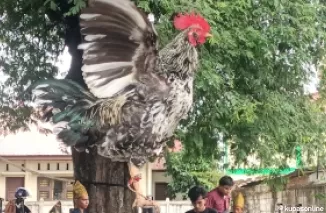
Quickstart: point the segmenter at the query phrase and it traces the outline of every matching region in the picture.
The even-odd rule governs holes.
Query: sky
[[[66,75],[70,67],[71,61],[71,57],[68,51],[68,49],[66,46],[62,54],[58,57],[58,61],[54,64],[58,67],[59,71],[58,75],[55,77],[60,78],[64,78]]]
[[[315,65],[310,64],[306,64],[302,66],[310,73],[310,78],[309,78],[307,83],[303,85],[304,93],[308,95],[309,94],[317,93],[318,91],[318,86],[320,82],[320,79],[319,79],[317,70]]]
[[[68,49],[66,46],[62,54],[58,57],[57,61],[53,62],[58,68],[59,70],[59,72],[57,76],[54,77],[58,78],[62,78],[66,76],[68,69],[69,71],[71,61],[71,57],[69,53],[68,54]],[[3,83],[8,77],[0,70],[0,83]],[[4,54],[1,52],[0,50],[0,54]]]

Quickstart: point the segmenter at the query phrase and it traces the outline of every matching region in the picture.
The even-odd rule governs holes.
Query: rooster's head
[[[174,17],[174,26],[176,29],[185,31],[186,34],[188,38],[189,43],[193,46],[196,46],[205,43],[207,38],[213,36],[209,33],[210,31],[210,26],[206,20],[200,15],[198,14],[193,13],[189,14],[179,14]]]

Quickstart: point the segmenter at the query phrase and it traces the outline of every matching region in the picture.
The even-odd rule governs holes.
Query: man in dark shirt
[[[195,207],[191,210],[186,212],[187,213],[218,213],[214,209],[206,207],[206,197],[207,193],[205,189],[203,187],[199,186],[194,186],[189,190],[188,195],[189,199],[191,200],[192,204]]]
[[[207,207],[210,207],[214,209],[219,213],[227,213],[229,212],[230,204],[231,197],[230,196],[231,191],[234,184],[233,179],[229,176],[223,176],[219,181],[219,186],[211,191],[207,194]]]
[[[16,213],[31,213],[31,210],[25,205],[24,204],[24,199],[22,198],[17,198],[16,201]]]

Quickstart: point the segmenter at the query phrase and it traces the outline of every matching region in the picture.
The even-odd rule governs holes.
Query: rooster
[[[144,165],[149,159],[160,154],[166,142],[173,134],[180,120],[186,118],[193,101],[193,83],[198,64],[198,54],[196,48],[206,42],[207,37],[211,36],[209,23],[199,14],[180,14],[175,16],[173,22],[176,29],[181,31],[173,40],[158,52],[157,33],[146,16],[130,0],[92,0],[87,8],[83,9],[80,16],[80,26],[84,41],[79,47],[83,52],[83,61],[82,74],[88,89],[84,88],[73,81],[67,79],[59,80],[46,80],[38,82],[31,88],[33,101],[39,111],[39,122],[47,122],[53,124],[52,132],[68,146],[73,146],[79,151],[83,151],[89,147],[96,146],[98,154],[114,161],[129,163],[131,177],[137,176],[140,167]],[[137,206],[150,205],[138,196]],[[139,185],[134,185],[135,190],[140,194]]]

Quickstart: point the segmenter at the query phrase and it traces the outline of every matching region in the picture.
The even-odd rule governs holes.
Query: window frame
[[[49,192],[49,198],[43,200],[46,201],[53,201],[54,199],[54,181],[58,181],[44,177],[38,177],[37,180],[37,196],[39,201],[40,199],[40,194],[41,191],[45,191]],[[72,184],[65,182],[62,185],[63,188],[62,189],[61,198],[58,200],[65,200],[69,201],[73,199],[71,198],[72,199],[67,198],[67,194],[68,192],[72,192],[73,190]],[[49,186],[43,187],[40,186],[40,183],[42,179],[47,179],[49,182]],[[70,178],[73,183],[73,177],[68,177],[69,180]],[[65,178],[67,178],[66,176]]]

